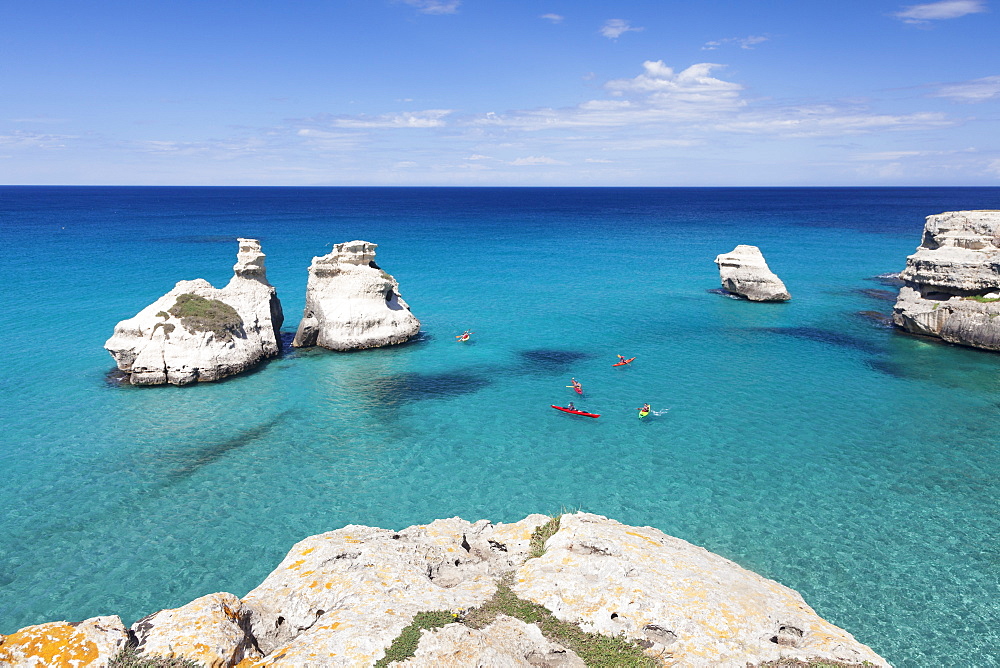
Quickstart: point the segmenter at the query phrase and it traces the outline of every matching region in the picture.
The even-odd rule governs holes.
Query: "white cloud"
[[[864,110],[842,109],[829,105],[780,109],[768,113],[757,112],[716,124],[715,129],[728,132],[754,134],[770,134],[793,138],[824,136],[838,136],[864,134],[877,131],[925,129],[954,125],[944,114],[929,112],[896,115],[868,113]]]
[[[587,163],[611,164],[615,162],[612,160],[604,159],[590,158],[586,158],[585,161]]]
[[[715,50],[724,45],[733,44],[738,46],[743,49],[748,50],[752,49],[756,45],[770,40],[768,36],[755,36],[751,35],[743,38],[727,38],[708,42],[702,46],[702,50]]]
[[[329,125],[333,127],[353,129],[384,128],[431,128],[442,127],[446,125],[445,117],[452,113],[452,110],[433,109],[413,112],[403,112],[373,116],[362,115],[358,116],[340,116],[330,118]]]
[[[627,20],[619,19],[608,19],[600,30],[600,34],[610,39],[616,39],[623,34],[627,32],[638,32],[645,29],[642,27],[632,27]]]
[[[548,20],[554,24],[561,23],[564,19],[564,17],[560,15],[552,13],[548,13],[540,16],[540,18]]]
[[[963,82],[943,85],[933,96],[946,98],[961,102],[972,103],[977,103],[1000,97],[1000,76],[990,76]]]
[[[660,61],[646,61],[642,64],[645,72],[631,79],[620,79],[608,81],[604,87],[614,95],[637,94],[649,95],[650,102],[661,105],[674,102],[719,103],[729,107],[738,97],[743,87],[739,84],[725,81],[710,76],[712,70],[723,66],[712,63],[700,63],[692,65],[678,73]]]
[[[994,174],[1000,179],[1000,159],[994,159],[989,162],[986,169]]]
[[[461,0],[401,0],[406,4],[415,7],[422,13],[436,15],[456,13],[458,7],[461,3]]]
[[[465,160],[474,161],[489,160],[493,159],[489,156],[478,154],[473,154],[465,158]]]
[[[889,161],[896,162],[912,158],[950,156],[965,153],[977,153],[976,148],[970,148],[955,150],[912,150],[886,151],[870,153],[858,154],[852,157],[853,160],[870,162]]]
[[[568,163],[543,156],[530,156],[522,158],[518,158],[508,163],[513,166],[551,165],[566,165]]]
[[[79,139],[79,137],[71,135],[54,134],[20,131],[16,131],[7,135],[0,135],[0,145],[7,146],[16,146],[48,149],[55,148],[65,148],[68,141]]]
[[[903,11],[897,12],[894,16],[909,24],[922,24],[934,20],[958,18],[969,14],[987,12],[985,4],[982,0],[943,0],[938,2],[908,6]]]

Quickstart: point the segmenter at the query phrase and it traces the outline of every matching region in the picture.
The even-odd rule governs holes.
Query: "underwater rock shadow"
[[[469,372],[422,373],[418,372],[404,372],[370,378],[365,390],[373,408],[383,408],[390,409],[406,403],[425,400],[446,398],[474,393],[491,384],[492,380],[488,376]]]
[[[883,356],[887,352],[884,348],[854,336],[841,332],[814,327],[802,326],[795,327],[773,327],[753,328],[753,331],[764,332],[819,342],[860,351],[870,355]]]
[[[876,282],[887,287],[898,288],[902,287],[905,283],[899,276],[899,272],[890,272],[867,278],[865,280]]]
[[[266,422],[238,432],[227,438],[207,444],[201,447],[183,451],[176,451],[161,453],[163,458],[175,461],[180,463],[166,474],[164,485],[171,485],[191,476],[200,469],[218,460],[231,451],[249,445],[258,440],[267,436],[291,414],[296,411],[290,409],[282,412]]]
[[[557,373],[565,373],[571,365],[581,361],[596,358],[595,354],[569,350],[549,349],[534,349],[518,352],[521,359],[518,370],[526,372],[544,374]]]
[[[895,302],[898,297],[898,291],[893,291],[874,288],[860,288],[851,290],[852,294],[856,294],[876,300],[890,302]]]

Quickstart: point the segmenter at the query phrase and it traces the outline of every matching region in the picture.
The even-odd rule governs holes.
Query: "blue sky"
[[[780,185],[1000,185],[1000,0],[951,0],[927,3],[840,0],[650,1],[364,0],[51,2],[4,2],[0,33],[0,184],[368,185],[630,185],[657,186]]]

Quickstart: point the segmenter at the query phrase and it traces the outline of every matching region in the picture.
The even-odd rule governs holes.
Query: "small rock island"
[[[820,618],[797,592],[699,547],[650,527],[631,527],[598,515],[580,512],[553,517],[535,514],[511,524],[445,519],[397,531],[354,525],[308,538],[296,544],[274,571],[242,599],[230,593],[211,593],[181,607],[153,613],[126,629],[117,616],[96,617],[79,623],[55,622],[27,627],[0,639],[0,664],[7,666],[74,665],[104,666],[119,653],[184,658],[208,666],[408,666],[412,667],[523,666],[577,667],[587,665],[739,667],[783,660],[886,667],[890,664],[849,633]]]
[[[788,301],[791,297],[782,281],[770,270],[759,248],[755,246],[740,244],[731,252],[718,255],[715,260],[719,270],[723,289],[730,293],[743,297],[751,301]]]
[[[1000,226],[1000,210],[969,210],[927,216],[921,243],[916,252],[907,258],[906,267],[899,277],[904,283],[893,309],[894,324],[911,333],[937,337],[951,343],[991,350],[1000,350]]]
[[[115,359],[118,368],[132,385],[188,384],[200,381],[214,381],[248,370],[264,360],[278,355],[281,348],[280,330],[283,320],[282,309],[275,290],[267,281],[263,255],[258,240],[240,238],[234,276],[224,288],[217,289],[204,279],[181,281],[169,292],[131,318],[118,323],[105,347]]]
[[[296,347],[319,346],[338,351],[359,350],[403,343],[419,333],[420,323],[400,295],[397,281],[375,263],[375,250],[378,244],[357,240],[333,245],[333,251],[324,256],[314,257],[309,270],[304,313],[292,344]]]

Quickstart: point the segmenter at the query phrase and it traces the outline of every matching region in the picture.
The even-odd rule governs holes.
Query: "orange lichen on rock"
[[[39,666],[77,666],[86,665],[98,659],[98,649],[95,643],[87,640],[86,635],[68,622],[53,622],[25,628],[11,635],[3,637],[0,643],[0,665],[30,665],[33,658]]]

